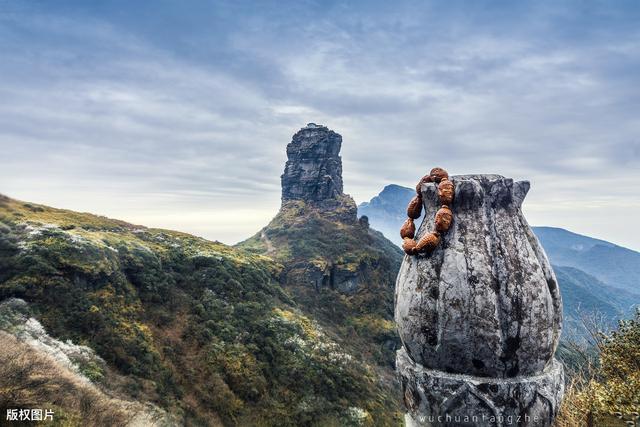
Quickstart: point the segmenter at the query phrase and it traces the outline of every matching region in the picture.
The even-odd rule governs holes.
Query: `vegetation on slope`
[[[152,417],[145,414],[142,405],[134,402],[127,402],[107,395],[96,387],[48,355],[37,350],[7,333],[0,330],[0,409],[36,409],[52,411],[52,425],[78,425],[109,426],[124,425],[128,423],[142,423],[149,426],[157,425]]]
[[[11,297],[24,298],[51,335],[91,347],[114,369],[128,379],[117,384],[120,391],[137,400],[150,400],[174,414],[187,425],[307,425],[390,424],[396,415],[372,368],[344,350],[333,334],[299,311],[294,300],[277,282],[283,266],[267,258],[178,232],[147,228],[101,217],[29,204],[3,197],[0,201],[0,300]]]
[[[262,230],[239,246],[252,252],[269,256],[283,265],[281,281],[305,314],[317,320],[326,328],[339,337],[342,345],[361,358],[377,366],[377,376],[379,380],[379,396],[387,409],[390,419],[399,424],[401,410],[399,391],[394,372],[396,351],[400,343],[393,320],[393,298],[396,275],[402,259],[402,252],[380,233],[369,228],[366,219],[356,220],[337,209],[328,214],[303,201],[290,201],[285,203],[274,219]],[[346,211],[353,213],[349,208],[350,198],[344,202]]]
[[[634,425],[640,418],[640,310],[638,310],[634,318],[629,320],[620,320],[618,329],[608,334],[597,334],[596,339],[596,347],[599,351],[598,364],[591,365],[588,355],[583,371],[573,376],[566,393],[557,422],[558,426],[564,427],[610,425]]]
[[[338,330],[338,335],[346,337],[349,342],[359,341],[360,351],[370,355],[382,365],[394,366],[395,350],[398,340],[393,321],[393,296],[396,277],[402,258],[400,249],[375,230],[370,229],[365,219],[357,222],[345,221],[338,209],[330,215],[302,201],[290,201],[285,204],[276,216],[262,231],[238,245],[252,252],[270,256],[284,266],[281,279],[296,300],[307,313]]]

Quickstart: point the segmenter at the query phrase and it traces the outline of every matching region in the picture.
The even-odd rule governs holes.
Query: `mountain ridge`
[[[188,425],[305,425],[312,421],[337,424],[367,423],[373,417],[393,417],[393,403],[381,403],[378,393],[386,390],[362,349],[353,347],[348,339],[301,312],[301,307],[279,282],[283,266],[273,259],[179,232],[142,227],[109,218],[18,201],[2,195],[0,199],[0,300],[19,298],[27,302],[30,310],[51,337],[91,347],[106,363],[106,368],[95,367],[92,377],[99,387],[133,401],[150,402]],[[59,407],[61,419],[74,413],[72,408]],[[10,401],[13,406],[29,403]]]
[[[296,133],[287,147],[288,160],[282,178],[282,206],[274,219],[252,237],[234,247],[174,231],[142,227],[99,216],[46,207],[2,197],[0,201],[0,299],[22,298],[53,338],[80,343],[94,350],[109,367],[128,380],[116,390],[130,400],[151,402],[187,425],[397,425],[401,419],[401,400],[393,363],[399,342],[393,320],[394,280],[402,258],[401,250],[357,215],[357,205],[342,189],[341,136],[324,126],[309,124]]]
[[[614,287],[636,294],[640,294],[640,252],[635,251],[606,241],[578,234],[565,229],[554,227],[533,227],[535,232],[553,263],[577,268],[586,272]]]

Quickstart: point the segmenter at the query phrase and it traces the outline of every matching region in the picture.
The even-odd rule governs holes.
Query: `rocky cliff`
[[[353,199],[343,193],[342,162],[340,155],[342,136],[324,126],[309,123],[295,134],[286,149],[288,159],[281,179],[282,187],[282,206],[292,205],[288,202],[302,201],[330,216],[337,216],[342,222],[355,222],[357,217],[357,208]]]
[[[324,126],[309,124],[296,133],[287,147],[288,158],[282,178],[282,206],[272,221],[255,235],[237,246],[252,252],[268,256],[282,264],[281,282],[307,314],[317,319],[328,329],[346,339],[345,344],[360,349],[363,360],[374,360],[378,365],[378,375],[386,386],[383,396],[390,399],[395,389],[393,370],[394,350],[399,343],[393,321],[393,292],[395,279],[401,260],[401,250],[379,232],[370,228],[366,218],[357,219],[356,205],[351,197],[343,193],[342,164],[339,156],[342,140],[340,135]]]
[[[342,161],[339,155],[343,137],[325,126],[309,123],[293,135],[292,140],[286,148],[288,158],[282,177],[282,206],[275,218],[255,236],[241,243],[240,247],[271,256],[284,264],[285,268],[283,277],[284,283],[309,285],[317,290],[323,287],[334,289],[346,294],[354,294],[366,287],[370,274],[383,269],[392,283],[400,261],[400,252],[378,232],[370,229],[366,218],[357,221],[357,208],[353,199],[343,192]]]
[[[319,202],[336,198],[343,194],[342,171],[342,163],[339,154],[343,137],[323,126],[310,123],[296,133],[287,147],[288,160],[285,166],[285,171],[281,177],[282,185],[282,200],[303,200]]]

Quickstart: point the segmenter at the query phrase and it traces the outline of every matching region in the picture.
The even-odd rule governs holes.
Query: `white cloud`
[[[215,23],[193,28],[143,30],[117,21],[116,17],[63,18],[50,11],[6,19],[0,30],[0,97],[0,146],[6,160],[0,170],[0,190],[12,196],[187,231],[232,243],[252,234],[274,214],[279,201],[279,179],[285,160],[285,147],[294,132],[308,122],[324,123],[343,135],[345,189],[363,202],[391,182],[410,186],[431,165],[443,165],[453,173],[494,172],[534,182],[527,209],[532,224],[564,226],[640,249],[640,228],[629,219],[639,216],[640,141],[637,115],[640,32],[605,20],[626,18],[613,14],[594,22],[578,17],[571,8],[528,5],[498,19],[479,7],[449,10],[438,4],[406,4],[387,10],[381,5],[366,12],[347,4],[322,8],[311,3],[288,14],[283,11],[262,16],[248,7],[218,35]],[[173,31],[182,44],[168,45],[160,32]],[[616,208],[616,225],[605,221],[611,207]]]

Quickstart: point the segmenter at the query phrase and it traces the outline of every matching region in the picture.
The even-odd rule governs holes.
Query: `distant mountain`
[[[375,229],[381,232],[389,239],[400,246],[402,242],[399,234],[399,230],[402,224],[406,219],[406,207],[408,202],[416,194],[414,189],[391,184],[384,187],[382,191],[368,202],[361,203],[358,207],[358,215],[368,216],[370,225]],[[422,216],[420,219],[416,220],[416,224],[420,224]]]
[[[640,295],[640,253],[605,241],[577,234],[560,228],[546,227],[534,227],[534,232],[538,237],[553,264],[575,267],[597,278],[613,287],[622,289]]]
[[[581,270],[571,267],[552,265],[562,291],[565,329],[563,335],[568,336],[584,333],[583,317],[589,317],[598,312],[599,321],[610,327],[614,327],[618,319],[631,315],[635,307],[640,305],[640,296],[632,293],[612,287]]]
[[[575,323],[582,313],[597,312],[610,319],[616,319],[629,314],[633,306],[640,304],[640,253],[608,242],[577,234],[560,228],[546,227],[531,227],[539,239],[553,265],[562,289],[567,325]],[[386,186],[380,193],[369,201],[359,205],[358,214],[367,216],[371,227],[381,231],[387,238],[400,245],[399,229],[406,218],[406,205],[415,193],[415,189],[392,184]]]

